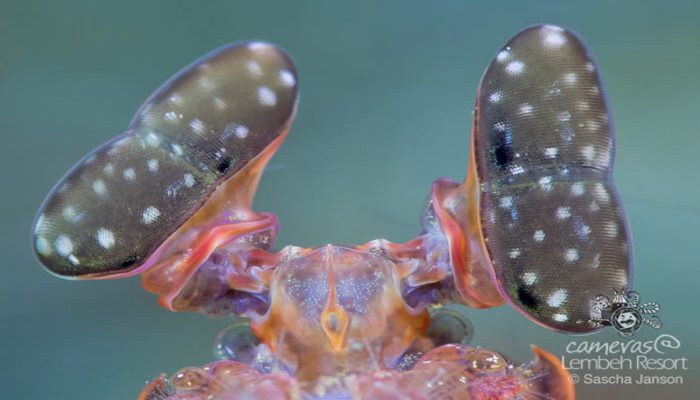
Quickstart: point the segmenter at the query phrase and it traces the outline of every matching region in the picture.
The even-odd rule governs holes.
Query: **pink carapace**
[[[125,132],[90,153],[62,178],[40,208],[33,230],[34,247],[42,264],[57,276],[78,279],[99,279],[141,275],[144,288],[157,294],[161,305],[172,310],[247,317],[246,328],[234,337],[248,337],[250,347],[202,368],[187,368],[169,379],[157,378],[143,391],[142,399],[258,398],[477,399],[574,399],[574,389],[556,356],[534,347],[535,361],[518,366],[494,352],[469,346],[444,332],[434,307],[454,302],[481,309],[508,303],[540,326],[567,333],[595,332],[595,296],[631,287],[632,252],[629,230],[612,178],[614,139],[612,121],[595,62],[582,42],[571,31],[543,24],[519,32],[496,55],[483,76],[477,94],[467,176],[462,183],[443,178],[435,181],[423,212],[421,234],[405,244],[378,239],[353,247],[326,244],[315,248],[288,246],[273,251],[278,222],[274,214],[254,212],[250,206],[263,169],[285,138],[297,108],[298,89],[297,72],[290,58],[276,46],[260,42],[238,42],[207,54],[172,77],[143,104]]]

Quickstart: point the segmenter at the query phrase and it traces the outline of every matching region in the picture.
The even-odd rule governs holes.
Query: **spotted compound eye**
[[[48,196],[39,210],[33,232],[35,249],[41,262],[53,273],[66,277],[95,277],[133,272],[199,210],[205,207],[213,192],[232,178],[285,135],[294,113],[297,99],[297,79],[293,63],[279,48],[262,42],[249,42],[225,46],[204,56],[179,72],[156,91],[141,107],[125,132],[95,150],[73,167]]]
[[[584,332],[592,329],[587,325],[595,296],[630,286],[632,259],[630,237],[621,203],[612,180],[614,145],[613,127],[595,64],[582,42],[572,33],[554,26],[537,26],[519,33],[500,51],[483,76],[478,94],[475,142],[473,146],[480,186],[480,207],[482,231],[498,284],[506,300],[537,322],[554,329],[572,332]]]

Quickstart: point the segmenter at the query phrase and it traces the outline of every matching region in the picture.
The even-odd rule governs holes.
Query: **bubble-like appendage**
[[[235,322],[220,332],[215,340],[214,347],[214,355],[216,359],[223,360],[231,360],[249,364],[254,363],[256,356],[256,347],[261,343],[251,330],[250,323],[247,319],[241,318],[237,318]]]
[[[452,343],[467,344],[472,340],[474,334],[474,330],[473,326],[466,315],[467,309],[465,306],[457,304],[450,304],[446,306],[431,309],[431,323],[425,335],[433,342],[436,347]]]
[[[360,387],[375,387],[393,388],[408,395],[419,394],[424,399],[470,399],[474,400],[529,399],[549,398],[567,400],[574,398],[574,391],[567,372],[556,357],[534,346],[535,360],[518,367],[506,361],[504,357],[493,351],[461,345],[445,345],[431,351],[419,359],[410,371],[386,373],[382,372],[360,378]]]
[[[491,400],[551,398],[561,400],[574,400],[574,392],[568,373],[562,366],[557,357],[533,346],[535,360],[519,366],[513,365],[498,353],[488,350],[453,344],[439,347],[427,353],[409,371],[381,370],[372,373],[323,376],[311,387],[303,386],[296,379],[282,372],[263,373],[245,364],[234,361],[219,361],[200,368],[186,368],[173,375],[170,379],[158,378],[147,386],[140,398],[144,400],[222,399],[320,399],[339,398],[392,400],[397,399],[433,400],[450,399]]]
[[[170,377],[169,382],[173,389],[183,391],[192,391],[200,388],[208,382],[208,373],[205,369],[194,367],[188,367],[190,368],[185,368],[177,372]]]
[[[294,399],[299,398],[300,389],[295,379],[281,373],[264,374],[249,366],[236,361],[218,361],[202,368],[194,367],[184,368],[168,379],[161,376],[148,384],[140,396],[138,400],[160,400],[231,399],[249,400],[266,399]]]

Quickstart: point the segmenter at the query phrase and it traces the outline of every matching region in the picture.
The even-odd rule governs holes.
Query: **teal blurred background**
[[[58,279],[41,270],[30,249],[29,230],[35,211],[50,188],[77,159],[123,129],[144,98],[175,71],[210,49],[245,37],[277,42],[293,56],[300,71],[301,104],[290,135],[264,176],[255,203],[256,209],[275,211],[284,225],[277,244],[361,243],[380,236],[396,241],[408,240],[417,232],[419,211],[433,179],[442,175],[460,179],[465,175],[471,112],[479,76],[501,45],[523,27],[543,22],[565,25],[582,35],[597,57],[615,117],[618,146],[615,177],[627,209],[635,240],[636,260],[635,286],[644,300],[662,304],[663,332],[676,336],[683,345],[674,354],[689,358],[684,386],[577,385],[579,399],[613,399],[698,398],[700,367],[699,318],[696,311],[699,277],[700,181],[697,169],[700,144],[700,3],[688,1],[590,1],[565,4],[561,2],[357,1],[150,1],[125,3],[120,1],[2,1],[0,5],[0,181],[5,182],[0,199],[0,245],[4,259],[0,289],[1,397],[11,399],[134,399],[147,380],[162,372],[211,362],[211,341],[228,320],[168,312],[157,305],[155,297],[141,289],[139,278],[115,281],[71,282]],[[529,360],[529,343],[536,343],[559,355],[573,338],[543,330],[507,307],[471,312],[476,334],[473,343],[504,352],[519,360]],[[659,335],[647,327],[636,338],[644,341]],[[608,332],[585,340],[618,340],[614,333]]]

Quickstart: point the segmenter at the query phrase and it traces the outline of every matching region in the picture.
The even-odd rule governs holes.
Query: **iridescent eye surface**
[[[275,46],[258,41],[226,46],[206,55],[175,75],[156,91],[141,107],[125,132],[95,150],[77,164],[65,175],[46,199],[37,215],[33,231],[35,249],[41,262],[53,273],[67,277],[94,277],[133,273],[168,239],[197,212],[207,208],[212,193],[253,161],[287,131],[295,110],[297,98],[296,70],[290,59]],[[225,204],[210,212],[226,220]]]
[[[597,295],[630,286],[632,261],[630,237],[621,203],[612,180],[614,148],[614,131],[596,66],[584,44],[573,34],[559,27],[546,25],[529,28],[517,35],[503,47],[484,74],[479,88],[473,150],[480,187],[479,204],[484,241],[493,265],[496,278],[506,300],[537,322],[551,328],[572,332],[584,332],[592,329],[587,323],[591,316],[591,303]]]

